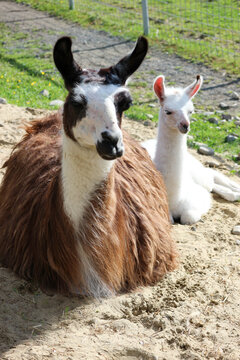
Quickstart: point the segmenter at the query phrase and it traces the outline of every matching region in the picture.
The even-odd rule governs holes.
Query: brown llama
[[[71,49],[72,43],[70,38],[64,37],[56,42],[53,54],[55,63],[63,78],[69,92],[62,111],[31,123],[26,129],[26,133],[21,142],[16,145],[10,157],[4,165],[6,171],[0,191],[0,260],[3,265],[9,267],[20,276],[38,283],[42,289],[66,293],[79,293],[97,297],[110,295],[115,292],[132,289],[138,286],[156,283],[167,271],[173,270],[176,266],[176,251],[171,235],[166,192],[161,175],[155,168],[146,151],[121,130],[122,113],[132,104],[129,92],[124,85],[127,79],[141,64],[148,50],[147,40],[143,37],[139,38],[133,51],[113,66],[98,71],[83,69],[74,61]]]

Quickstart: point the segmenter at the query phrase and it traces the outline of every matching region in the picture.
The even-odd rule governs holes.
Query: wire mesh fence
[[[217,59],[219,57],[227,57],[230,62],[240,57],[240,0],[148,0],[149,30],[149,34],[150,38],[160,41],[167,46],[182,48],[182,52],[188,57],[194,57],[194,50],[201,51],[203,55],[209,54]],[[125,36],[132,33],[143,32],[142,7],[143,1],[139,0],[75,0],[75,9],[79,11],[87,11],[90,16],[90,21],[110,24],[113,30],[119,34],[124,33]]]
[[[201,60],[209,64],[213,61],[216,66],[219,62],[219,67],[224,67],[224,65],[235,66],[236,72],[240,62],[240,0],[44,0],[40,2],[36,0],[30,0],[26,2],[33,4],[36,3],[38,8],[42,3],[46,4],[59,13],[60,12],[67,18],[76,20],[78,18],[81,24],[108,31],[115,35],[119,35],[131,39],[135,39],[139,34],[143,33],[143,21],[142,6],[144,1],[148,6],[149,32],[148,36],[155,44],[159,43],[167,49],[192,60]],[[65,14],[72,11],[75,15]],[[70,7],[75,10],[69,10]]]
[[[181,0],[170,0],[166,1],[154,0],[149,0],[149,9],[150,23],[152,27],[152,31],[156,31],[157,34],[164,39],[165,36],[168,36],[168,42],[175,44],[177,40],[183,46],[187,49],[191,47],[194,49],[196,47],[200,48],[203,52],[207,51],[216,56],[223,56],[227,54],[232,58],[239,57],[240,53],[240,22],[239,1],[211,0],[197,0],[193,1]]]

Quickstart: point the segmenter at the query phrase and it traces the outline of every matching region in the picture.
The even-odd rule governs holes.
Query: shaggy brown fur
[[[123,157],[116,160],[107,181],[99,185],[99,189],[92,194],[92,199],[86,211],[77,235],[64,211],[61,187],[61,136],[62,120],[60,114],[54,114],[49,117],[34,122],[26,128],[27,133],[23,139],[15,148],[8,161],[4,164],[6,171],[0,191],[0,262],[11,269],[22,277],[36,281],[44,289],[51,289],[61,292],[71,292],[76,289],[85,293],[89,293],[82,270],[81,248],[86,253],[99,276],[112,291],[131,289],[139,285],[152,284],[157,281],[168,271],[176,268],[176,250],[171,236],[165,188],[160,174],[155,168],[146,152],[124,132],[125,153]]]

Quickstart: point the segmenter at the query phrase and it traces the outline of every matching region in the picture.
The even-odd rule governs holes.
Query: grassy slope
[[[37,41],[28,40],[27,34],[19,32],[14,33],[5,25],[0,23],[0,29],[2,46],[0,48],[0,80],[1,96],[7,99],[11,103],[21,106],[29,106],[42,108],[50,108],[49,102],[54,99],[60,99],[64,100],[65,94],[63,90],[63,84],[61,78],[56,70],[52,60],[52,48],[44,45]],[[45,97],[38,94],[44,89],[49,90],[49,97]]]

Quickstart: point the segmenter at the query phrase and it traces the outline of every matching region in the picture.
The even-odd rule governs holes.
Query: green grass
[[[27,40],[25,33],[13,33],[5,25],[0,23],[1,40],[3,45],[0,48],[0,80],[1,96],[7,99],[8,102],[20,106],[29,106],[37,108],[52,108],[49,104],[51,100],[58,99],[64,100],[66,94],[61,77],[56,70],[52,58],[52,48],[35,41]],[[45,97],[39,94],[44,89],[49,90],[49,97]]]
[[[233,121],[228,121],[221,123],[220,119],[216,114],[213,116],[219,119],[219,125],[213,124],[208,122],[205,115],[196,113],[192,116],[198,121],[191,123],[191,129],[190,133],[194,138],[194,142],[204,143],[215,150],[215,152],[221,154],[228,159],[232,159],[233,155],[239,153],[240,146],[240,127],[236,127]],[[225,139],[228,134],[233,134],[233,133],[238,135],[239,137],[238,139],[231,143],[226,143]],[[192,141],[188,141],[189,146],[194,146]]]
[[[239,28],[239,7],[237,1],[227,0],[210,1],[172,0],[164,1],[148,0],[150,23],[150,30],[149,39],[151,45],[155,45],[169,52],[174,53],[196,62],[202,62],[217,70],[224,69],[233,74],[239,74],[240,62],[240,56],[239,47],[240,43]],[[99,1],[89,0],[75,0],[75,4],[76,10],[69,10],[67,0],[58,1],[54,0],[25,0],[24,2],[40,10],[44,10],[51,14],[76,22],[83,26],[90,27],[123,37],[135,40],[143,31],[141,9],[141,2],[133,0],[126,1],[116,0],[107,3]],[[18,2],[24,1],[16,0]]]

